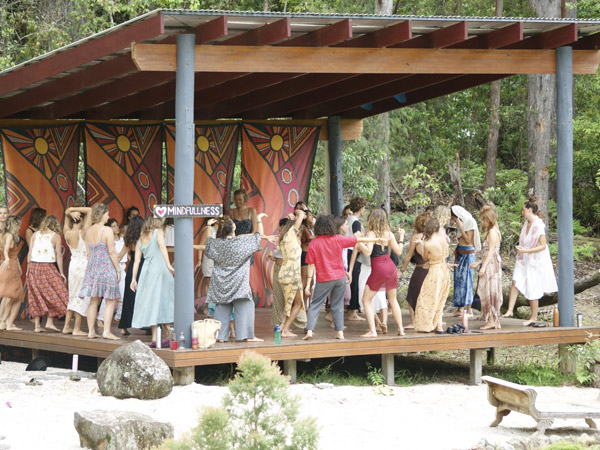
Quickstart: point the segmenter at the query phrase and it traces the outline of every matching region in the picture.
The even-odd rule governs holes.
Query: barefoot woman
[[[20,240],[18,233],[21,223],[20,217],[14,216],[10,216],[6,222],[5,230],[1,238],[3,245],[3,250],[4,260],[0,266],[0,296],[6,299],[5,307],[0,322],[0,330],[5,329],[8,331],[21,331],[14,324],[20,308],[23,297],[23,286],[21,280],[21,267],[18,260],[18,244]]]

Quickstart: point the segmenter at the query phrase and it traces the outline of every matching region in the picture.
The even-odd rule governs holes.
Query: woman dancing
[[[508,310],[502,317],[512,317],[519,291],[529,301],[531,309],[531,315],[529,320],[523,322],[523,326],[528,326],[537,320],[538,315],[539,299],[546,293],[557,292],[558,289],[551,258],[547,244],[543,216],[538,209],[535,197],[531,197],[523,206],[521,212],[525,222],[520,232],[519,244],[516,248],[518,253],[514,268],[512,285],[510,293]]]
[[[152,331],[152,341],[156,346],[157,338],[157,326],[171,324],[174,320],[174,270],[170,262],[164,239],[161,220],[150,215],[145,221],[136,247],[134,264],[131,285],[131,290],[137,292],[136,299],[136,307],[133,314],[132,327],[139,328],[151,326]],[[144,259],[144,264],[139,279],[139,284],[136,280],[142,255]]]
[[[121,318],[118,326],[121,330],[121,334],[125,336],[130,335],[129,329],[132,325],[132,320],[135,308],[135,303],[136,293],[131,290],[131,283],[133,279],[133,271],[135,256],[135,251],[137,243],[140,237],[142,228],[144,224],[144,220],[137,214],[130,221],[127,227],[124,238],[124,246],[127,250],[129,263],[126,270],[125,283],[122,305]],[[142,254],[139,264],[138,273],[136,281],[138,281],[144,262],[144,258]]]
[[[46,217],[46,210],[42,208],[37,208],[37,207],[32,210],[30,217],[30,224],[25,233],[25,239],[29,248],[31,245],[31,239],[34,233],[38,231],[44,218]]]
[[[424,239],[417,241],[417,248],[427,262],[428,272],[423,282],[417,302],[415,314],[415,329],[420,332],[433,332],[443,334],[442,320],[443,310],[450,288],[450,275],[446,260],[448,255],[448,243],[446,234],[444,229],[440,224],[437,218],[432,217],[427,223],[424,233]]]
[[[358,244],[364,254],[370,256],[371,266],[371,273],[368,278],[362,300],[369,329],[369,331],[360,337],[377,337],[372,300],[381,288],[385,288],[389,305],[398,327],[398,335],[404,336],[401,311],[396,298],[398,280],[396,267],[388,254],[388,246],[398,257],[402,252],[405,231],[401,227],[398,231],[400,242],[396,241],[394,234],[390,231],[386,211],[378,207],[370,213],[368,220],[368,230],[366,234],[367,238],[376,238],[380,243],[374,243]],[[387,334],[387,324],[382,322],[381,326],[383,333]],[[351,266],[349,274],[353,273]]]
[[[472,264],[471,267],[475,268],[481,264],[478,274],[479,278],[477,292],[480,298],[482,307],[481,312],[487,323],[479,329],[485,330],[501,328],[500,321],[500,309],[503,302],[502,281],[502,270],[500,254],[499,252],[500,248],[501,236],[497,220],[497,216],[495,211],[490,206],[486,205],[481,209],[480,214],[482,229],[486,234],[482,249],[482,260]]]
[[[109,217],[109,208],[103,203],[97,203],[92,208],[91,216],[92,224],[86,234],[86,241],[89,248],[89,258],[81,290],[79,294],[79,298],[90,297],[90,301],[87,313],[88,333],[88,338],[92,339],[99,337],[96,333],[95,324],[99,305],[102,299],[107,303],[104,312],[104,327],[102,337],[107,339],[114,340],[120,339],[111,332],[112,319],[116,304],[120,300],[119,283],[121,274],[118,257],[114,244],[114,236],[112,230],[105,225]]]
[[[75,336],[82,336],[88,334],[81,330],[82,318],[86,317],[90,299],[89,297],[81,298],[78,295],[81,289],[87,266],[89,250],[85,241],[85,235],[91,224],[91,208],[83,207],[82,203],[76,202],[73,207],[68,208],[65,212],[65,221],[63,227],[63,234],[66,242],[70,249],[71,254],[71,258],[69,266],[69,276],[68,280],[69,298],[64,326],[62,331],[64,335],[72,333]],[[74,328],[71,328],[71,320],[75,316]]]
[[[235,225],[236,228],[235,235],[253,234],[257,232],[258,219],[257,214],[255,209],[247,206],[248,200],[248,195],[244,189],[239,189],[234,192],[233,200],[236,207],[229,210],[229,215]]]
[[[405,329],[414,329],[414,318],[418,297],[424,280],[428,272],[428,268],[425,268],[426,262],[417,248],[417,242],[423,239],[423,235],[428,218],[427,214],[421,214],[416,217],[413,226],[415,233],[411,238],[408,251],[401,268],[401,272],[405,271],[412,257],[414,257],[415,268],[409,282],[407,295],[406,299],[409,306],[410,316],[411,320],[409,325],[405,326]]]
[[[21,218],[17,216],[9,216],[4,225],[4,230],[1,236],[4,260],[0,266],[0,295],[5,301],[4,310],[0,319],[0,330],[15,331],[21,331],[21,328],[15,326],[14,323],[17,317],[23,298],[23,286],[21,280],[21,267],[18,260],[18,244],[20,240],[18,233],[21,223]]]
[[[58,220],[55,216],[51,215],[45,217],[40,225],[40,229],[32,234],[31,245],[28,255],[28,266],[26,276],[30,314],[34,318],[35,332],[40,332],[44,331],[40,324],[42,316],[47,316],[45,330],[60,331],[54,324],[54,318],[65,316],[69,295],[66,285],[66,279],[63,272],[62,248],[60,234],[61,230]]]
[[[121,235],[119,226],[116,219],[111,218],[104,224],[112,229],[115,248],[117,255],[119,261],[120,271],[119,291],[121,300],[123,299],[125,288],[126,269],[127,261],[127,250],[124,244],[124,239]],[[122,310],[123,302],[121,301],[116,304],[116,310],[114,314],[114,318],[116,321],[120,321]],[[105,302],[101,302],[99,313],[99,320],[98,318],[99,325],[103,323],[102,319],[106,305]]]
[[[240,341],[259,342],[264,340],[255,337],[254,330],[254,321],[255,309],[250,284],[250,260],[254,258],[254,253],[261,250],[261,240],[263,236],[262,217],[267,216],[263,212],[257,216],[257,232],[253,234],[235,235],[236,224],[228,217],[218,219],[217,238],[209,238],[204,253],[215,262],[206,301],[216,303],[215,318],[222,324],[217,337],[218,342],[224,342],[229,340],[229,327],[224,325],[228,323],[232,312],[235,307],[235,327],[236,339]]]

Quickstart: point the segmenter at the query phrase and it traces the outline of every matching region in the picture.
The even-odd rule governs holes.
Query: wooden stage
[[[394,383],[394,354],[442,350],[471,349],[471,383],[480,383],[483,354],[485,350],[501,347],[584,343],[591,333],[599,335],[600,327],[575,327],[545,328],[523,327],[520,319],[502,319],[502,329],[477,332],[483,322],[470,320],[471,333],[458,335],[442,335],[418,333],[413,330],[406,330],[406,337],[396,336],[397,328],[391,316],[388,321],[389,334],[367,339],[359,336],[367,331],[366,322],[346,321],[345,340],[333,339],[334,331],[324,319],[322,314],[315,332],[315,338],[310,341],[302,341],[303,332],[298,332],[297,338],[283,338],[281,345],[275,345],[270,317],[271,309],[257,309],[255,322],[256,336],[266,340],[260,343],[233,342],[216,344],[214,348],[203,350],[179,350],[161,349],[154,352],[176,371],[191,370],[196,366],[236,362],[245,350],[250,349],[276,360],[284,361],[284,370],[295,380],[296,360],[331,357],[381,354],[384,373],[389,385]],[[51,332],[34,333],[31,321],[23,321],[17,325],[24,328],[19,332],[0,331],[0,345],[106,358],[116,347],[138,339],[148,344],[151,338],[142,331],[133,330],[133,334],[118,341],[80,337]],[[446,317],[446,327],[458,322],[458,318]],[[404,324],[408,323],[408,315],[405,311]]]

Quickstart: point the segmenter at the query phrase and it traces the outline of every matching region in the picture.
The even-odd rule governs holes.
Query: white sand
[[[507,416],[498,428],[493,429],[488,426],[495,417],[494,408],[488,403],[485,385],[473,387],[455,384],[432,384],[410,387],[393,387],[394,396],[377,395],[371,387],[337,387],[329,389],[319,389],[312,385],[294,385],[290,390],[302,398],[302,414],[316,416],[321,427],[320,449],[406,448],[419,449],[466,449],[473,446],[484,436],[490,443],[502,443],[514,438],[527,438],[535,431],[535,421],[530,417],[514,413]],[[63,369],[50,368],[45,372],[25,372],[25,364],[2,362],[0,366],[0,434],[6,437],[0,444],[9,444],[13,450],[27,450],[37,448],[48,450],[68,450],[80,448],[78,436],[73,425],[74,412],[97,409],[133,411],[150,415],[158,420],[172,422],[178,436],[192,428],[196,424],[199,409],[207,405],[218,406],[226,388],[195,384],[183,387],[175,387],[167,398],[151,401],[144,401],[132,399],[122,400],[102,396],[98,391],[96,381],[85,374],[80,382],[69,381],[70,372]],[[573,399],[594,399],[598,397],[597,389],[567,387],[563,388],[536,388],[544,394]],[[549,434],[583,433],[589,430],[583,420],[556,421]],[[33,377],[41,381],[42,386],[28,386],[24,383]]]

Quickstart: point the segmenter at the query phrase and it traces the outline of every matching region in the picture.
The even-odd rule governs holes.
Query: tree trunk
[[[263,0],[263,12],[268,12],[269,10],[269,0]]]
[[[460,169],[460,162],[459,155],[457,152],[455,161],[449,161],[448,164],[450,179],[453,187],[454,195],[454,203],[460,205],[464,207],[465,203],[462,188]]]
[[[377,116],[378,124],[381,133],[377,143],[384,149],[383,159],[379,169],[378,186],[378,192],[376,196],[379,205],[382,205],[389,215],[390,213],[390,155],[389,149],[390,133],[390,117],[389,113],[384,113]],[[375,13],[379,15],[391,15],[393,10],[393,0],[375,0]]]
[[[528,125],[528,162],[527,166],[528,174],[528,193],[536,196],[538,204],[547,221],[548,213],[548,187],[549,179],[548,174],[550,162],[552,128],[554,124],[555,102],[555,75],[528,75],[528,111],[527,115]],[[529,0],[530,5],[539,17],[550,18],[559,18],[561,13],[561,0]]]
[[[488,137],[486,155],[486,172],[484,186],[484,190],[496,185],[496,163],[500,123],[499,119],[501,81],[502,80],[496,80],[491,84],[490,105],[490,122],[488,132]],[[496,6],[495,15],[501,18],[503,7],[503,0],[496,0]]]

